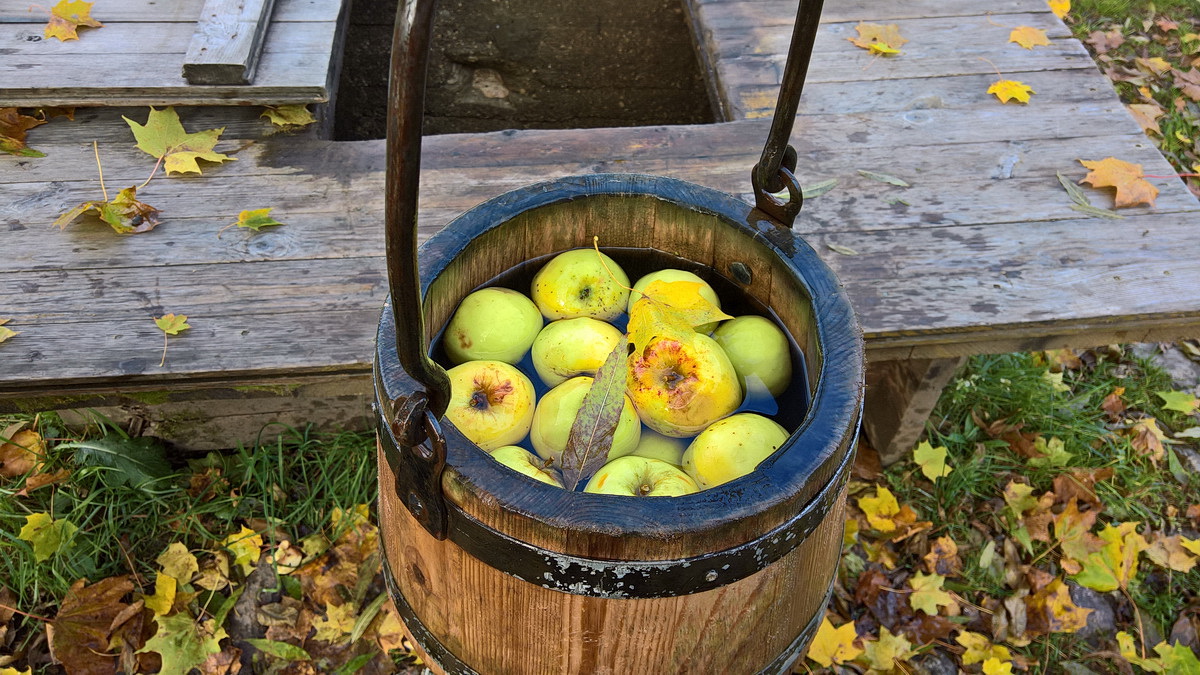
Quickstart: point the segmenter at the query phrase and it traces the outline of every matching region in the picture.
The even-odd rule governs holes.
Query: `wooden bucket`
[[[381,317],[374,378],[379,427],[379,515],[389,589],[412,637],[433,669],[448,673],[787,673],[822,619],[841,551],[845,489],[862,409],[863,363],[861,334],[842,289],[830,270],[779,214],[780,201],[764,203],[756,175],[757,208],[715,190],[663,177],[611,173],[563,178],[510,192],[466,212],[416,251],[415,215],[422,78],[397,79],[427,47],[430,4],[401,2],[394,52],[389,142],[388,253],[392,296]],[[616,256],[633,250],[651,266],[688,266],[710,279],[721,277],[774,312],[805,354],[809,397],[790,410],[797,431],[750,475],[698,493],[675,498],[635,498],[570,492],[525,478],[494,461],[441,417],[449,391],[444,371],[429,358],[429,346],[464,296],[514,266],[592,243],[593,234]],[[798,211],[800,195],[790,170],[779,170],[793,197],[781,206]]]

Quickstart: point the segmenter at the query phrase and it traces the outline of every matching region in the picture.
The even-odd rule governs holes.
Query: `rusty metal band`
[[[791,552],[819,526],[838,501],[848,477],[860,426],[856,425],[849,446],[831,480],[792,518],[757,538],[735,547],[683,559],[647,561],[617,561],[583,557],[551,551],[518,540],[479,521],[447,501],[447,538],[473,557],[506,574],[541,587],[573,594],[615,599],[670,597],[708,591],[743,579],[763,569]],[[385,457],[395,471],[403,471],[395,439],[387,428],[380,428]]]
[[[404,596],[395,579],[386,556],[383,560],[383,574],[388,591],[413,640],[435,664],[447,675],[480,675],[480,673],[464,662],[441,642],[435,634],[422,622]],[[815,635],[824,616],[824,610],[832,596],[835,578],[831,577],[822,603],[815,609],[812,617],[796,637],[779,655],[754,675],[781,675],[792,672],[792,667]]]

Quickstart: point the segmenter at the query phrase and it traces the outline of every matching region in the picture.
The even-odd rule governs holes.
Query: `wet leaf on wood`
[[[806,200],[820,196],[832,190],[838,183],[838,179],[829,179],[805,186],[801,186],[802,197]]]
[[[881,182],[900,187],[910,187],[909,183],[893,175],[867,170],[860,169],[856,171],[860,175],[875,181]]]
[[[561,457],[564,486],[569,490],[574,490],[577,484],[590,478],[606,461],[625,401],[626,373],[628,342],[623,336],[598,370],[589,390],[584,397],[579,411],[570,431],[567,445]]]

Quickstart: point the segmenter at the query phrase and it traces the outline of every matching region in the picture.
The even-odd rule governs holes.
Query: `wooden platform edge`
[[[182,66],[182,75],[190,84],[207,85],[251,84],[256,71],[270,21],[274,0],[206,0]]]

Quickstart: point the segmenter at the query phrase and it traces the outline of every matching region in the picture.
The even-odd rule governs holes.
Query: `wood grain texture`
[[[867,397],[864,412],[864,430],[885,465],[893,464],[911,451],[925,430],[925,423],[944,389],[965,360],[965,356],[939,359],[913,359],[902,361],[879,361],[872,364],[867,373]]]
[[[253,80],[271,17],[274,0],[207,0],[184,58],[182,73],[189,83],[201,85],[250,84]]]
[[[343,4],[342,0],[277,0],[274,19],[260,44],[261,52],[254,84],[191,84],[182,72],[186,54],[201,15],[201,3],[185,2],[189,15],[173,3],[154,3],[172,6],[135,16],[134,3],[122,2],[110,17],[103,9],[98,17],[105,25],[82,36],[86,38],[66,43],[42,38],[43,17],[0,13],[0,49],[7,55],[0,63],[0,99],[7,105],[30,107],[49,105],[202,105],[311,103],[328,101],[331,66]],[[208,50],[225,61],[233,52],[234,42],[219,48],[214,40]],[[236,31],[239,39],[248,35],[245,22]],[[97,77],[96,59],[104,64],[103,77]],[[263,0],[246,0],[260,8]]]

